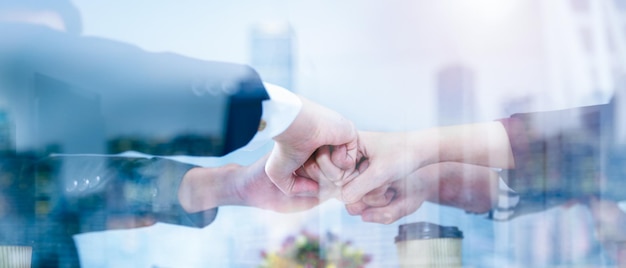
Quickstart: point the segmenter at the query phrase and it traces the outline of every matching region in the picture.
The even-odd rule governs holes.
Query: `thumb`
[[[335,126],[331,127],[334,131],[330,132],[326,144],[334,146],[331,159],[333,163],[336,166],[342,169],[347,170],[353,169],[357,161],[358,145],[358,135],[353,123],[341,117],[340,119],[336,121]]]
[[[318,141],[321,145],[330,145],[331,150],[329,154],[330,156],[330,163],[341,170],[345,171],[345,174],[350,174],[355,170],[358,156],[358,134],[353,123],[335,112],[333,112],[325,119],[316,124],[324,131],[321,131]],[[345,181],[341,183],[342,185]]]
[[[387,179],[383,177],[383,172],[378,168],[374,166],[368,166],[359,174],[353,179],[342,187],[342,198],[344,202],[349,204],[354,203],[362,199],[366,194],[383,185],[387,184]]]
[[[289,196],[295,195],[308,196],[312,196],[317,194],[319,190],[319,186],[317,182],[311,179],[302,176],[296,173],[296,172],[301,166],[304,160],[300,161],[296,155],[286,150],[278,143],[276,143],[267,161],[265,168],[266,173],[272,182],[284,193]]]
[[[348,144],[342,144],[344,145],[333,146],[331,153],[331,160],[332,164],[339,168],[343,170],[348,171],[348,173],[356,168],[356,163],[357,165],[356,158],[356,150],[348,150]]]

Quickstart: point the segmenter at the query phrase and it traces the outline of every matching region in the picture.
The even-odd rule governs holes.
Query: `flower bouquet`
[[[349,241],[345,242],[340,241],[337,236],[331,233],[327,233],[325,239],[320,239],[320,235],[315,235],[306,231],[301,231],[298,235],[287,237],[278,251],[272,252],[261,252],[263,260],[261,267],[281,268],[286,267],[317,268],[361,268],[371,261],[371,256],[353,247]]]

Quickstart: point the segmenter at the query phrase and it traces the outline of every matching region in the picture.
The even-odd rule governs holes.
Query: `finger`
[[[318,196],[320,187],[319,188],[319,183],[309,178],[294,175],[293,180],[293,185],[291,189],[291,195],[287,194],[287,196],[294,196],[311,197]]]
[[[330,161],[341,170],[350,170],[354,169],[356,165],[356,155],[354,159],[349,156],[348,149],[348,144],[343,144],[341,145],[333,146],[331,152],[331,156]]]
[[[345,205],[347,212],[351,215],[360,215],[363,211],[369,207],[368,205],[361,201],[354,203]]]
[[[382,207],[388,205],[396,195],[396,190],[391,188],[387,185],[388,186],[378,188],[372,192],[369,193],[363,197],[362,201],[369,206],[374,207]]]
[[[304,177],[315,180],[307,171],[305,167],[305,165],[303,165],[303,166],[296,170],[295,173],[296,176]]]
[[[320,171],[323,174],[324,178],[334,183],[339,182],[342,178],[345,171],[338,167],[334,163],[331,159],[333,154],[337,152],[334,150],[330,150],[333,148],[330,146],[323,146],[318,149],[316,154],[316,158],[315,160]],[[344,147],[343,145],[338,147]]]
[[[328,176],[324,174],[320,164],[316,161],[316,157],[312,156],[295,174],[306,177],[318,183],[318,190],[317,195],[319,199],[324,201],[331,198],[335,198],[341,201],[341,188],[335,185]],[[316,155],[320,155],[320,153],[316,151]]]
[[[295,175],[315,180],[317,179],[317,176],[315,171],[313,168],[315,167],[311,167],[309,166],[313,163],[310,162],[314,162],[314,156],[313,156],[307,160],[304,164],[295,171]]]
[[[313,156],[307,160],[297,171],[296,174],[305,177],[309,178],[318,182],[321,180],[326,180],[325,176],[322,172],[314,156]]]
[[[356,129],[353,123],[337,114],[336,113],[337,118],[334,120],[332,120],[334,126],[329,126],[328,128],[331,132],[329,139],[327,144],[337,146],[344,145],[346,149],[345,153],[338,155],[338,159],[335,159],[337,164],[341,164],[340,167],[343,168],[350,168],[350,163],[355,163],[357,158],[358,146],[358,137]]]
[[[284,193],[288,196],[298,195],[307,196],[311,196],[316,195],[319,190],[317,182],[295,174],[296,172],[307,159],[301,160],[300,161],[299,156],[292,155],[283,149],[281,145],[277,143],[274,147],[267,161],[265,168],[266,173],[272,182]]]
[[[385,176],[385,172],[381,167],[377,166],[368,166],[364,171],[342,187],[342,199],[347,203],[354,203],[363,198],[366,194],[379,187],[385,184],[389,181],[389,177]]]
[[[363,196],[361,200],[365,203],[370,206],[378,206],[376,207],[387,205],[385,198],[385,194],[389,186],[389,184],[387,184],[377,188]]]
[[[274,183],[270,180],[265,171],[265,162],[267,157],[260,159],[252,165],[245,168],[245,173],[237,174],[233,174],[233,178],[240,183],[237,187],[237,192],[243,202],[234,204],[260,208],[280,212],[294,212],[309,209],[319,204],[319,198],[315,196],[311,197],[294,196],[292,197],[288,196],[278,189]]]
[[[346,152],[342,154],[340,154],[337,156],[345,155],[345,160],[343,163],[339,163],[339,166],[344,169],[348,169],[352,167],[353,164],[357,162],[358,158],[358,136],[355,128],[353,124],[351,123],[350,122],[351,131],[352,131],[351,135],[352,135],[349,140],[345,145]],[[334,159],[338,162],[340,162],[339,159]]]
[[[342,180],[337,182],[336,185],[342,187],[350,182],[362,174],[369,167],[370,163],[369,159],[361,155],[359,157],[359,161],[356,162],[354,169],[350,170],[344,170],[344,172]]]
[[[414,212],[419,208],[424,201],[424,197],[420,195],[412,195],[398,192],[395,199],[388,205],[384,207],[370,207],[364,210],[361,215],[363,221],[368,222],[373,222],[385,224],[389,224],[394,222],[401,218]]]
[[[353,123],[335,112],[331,112],[333,113],[326,122],[328,125],[324,127],[329,131],[325,134],[326,140],[325,144],[341,147],[339,153],[332,158],[332,162],[341,169],[348,170],[352,169],[357,161],[358,149],[358,133]]]

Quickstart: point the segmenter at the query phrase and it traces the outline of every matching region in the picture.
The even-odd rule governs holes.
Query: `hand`
[[[415,138],[420,133],[402,132],[389,133],[375,132],[359,132],[357,157],[358,161],[348,168],[342,167],[336,164],[335,154],[344,155],[347,150],[344,146],[328,146],[320,147],[310,159],[295,173],[300,176],[310,178],[324,185],[325,180],[335,182],[335,186],[326,184],[323,191],[344,202],[348,204],[358,202],[367,194],[370,200],[380,197],[378,201],[380,205],[387,205],[385,197],[387,187],[396,181],[406,177],[423,164],[424,160],[420,160],[420,156],[414,153],[418,144],[408,145],[409,139],[420,141]]]
[[[474,213],[485,213],[492,209],[497,197],[498,181],[498,174],[489,168],[466,164],[451,162],[445,162],[427,166],[419,169],[405,178],[380,187],[367,194],[358,202],[346,205],[346,208],[351,215],[361,215],[362,221],[390,224],[405,216],[414,212],[426,201],[459,208]]]
[[[360,171],[366,167],[358,162],[348,169],[344,169],[336,165],[333,161],[334,156],[338,155],[342,156],[347,154],[347,148],[345,145],[335,146],[330,146],[326,145],[319,148],[305,163],[301,168],[296,171],[296,174],[301,177],[309,178],[315,181],[319,184],[319,188],[318,195],[321,200],[326,200],[330,198],[334,198],[342,201],[341,192],[342,183],[346,182],[358,175]]]
[[[490,168],[454,162],[443,162],[421,168],[401,180],[395,180],[384,184],[364,195],[362,199],[354,203],[346,205],[348,212],[353,215],[361,215],[364,221],[383,223],[391,223],[417,210],[425,200],[459,208],[476,213],[483,213],[490,210],[497,198],[498,180],[498,174]],[[341,195],[337,192],[341,187],[331,184],[323,183],[331,178],[351,179],[360,174],[369,167],[363,163],[358,163],[351,173],[343,170],[332,163],[332,154],[336,152],[342,153],[343,148],[326,146],[318,149],[313,158],[308,160],[299,172],[320,182],[321,189],[320,197],[335,197],[341,200]],[[360,140],[367,141],[368,137]]]
[[[344,184],[342,188],[341,199],[348,204],[357,202],[363,198],[366,194],[371,192],[383,194],[386,192],[379,189],[376,192],[375,189],[388,186],[396,181],[406,177],[422,166],[425,161],[420,155],[415,153],[416,149],[420,145],[410,145],[409,143],[414,133],[406,132],[392,132],[388,133],[368,132],[359,132],[358,155],[362,155],[362,159],[358,163],[351,171],[341,173],[343,176],[342,180]],[[328,171],[338,166],[333,167],[324,163],[319,163],[323,174],[337,174],[338,170],[332,171]]]
[[[306,210],[319,204],[319,199],[315,197],[291,197],[286,195],[276,187],[265,173],[265,165],[269,155],[267,155],[250,166],[243,166],[232,164],[217,168],[194,168],[186,174],[179,189],[179,198],[181,205],[188,212],[192,213],[226,205],[234,205],[249,206],[281,212],[292,212]]]
[[[359,132],[357,157],[358,161],[354,162],[347,168],[336,164],[337,155],[344,156],[348,150],[345,145],[335,146],[321,146],[296,172],[296,176],[308,178],[317,182],[322,186],[321,196],[327,196],[334,197],[347,203],[353,203],[358,201],[367,193],[384,185],[389,185],[394,181],[411,173],[415,167],[412,163],[419,162],[408,156],[407,150],[400,148],[405,148],[407,133],[389,133]],[[346,195],[344,185],[348,187],[359,195]],[[384,189],[378,191],[381,195],[385,193]],[[368,179],[361,179],[360,176],[368,176]],[[371,170],[380,171],[379,174]],[[335,182],[330,184],[324,182]],[[359,182],[350,182],[354,180]]]
[[[434,128],[419,131],[382,133],[368,132],[359,132],[358,151],[366,159],[359,164],[366,168],[359,167],[357,176],[344,180],[345,184],[342,189],[342,198],[347,203],[353,203],[362,199],[365,194],[379,187],[390,184],[397,180],[403,179],[420,168],[433,164],[444,162],[455,162],[488,167],[505,168],[513,168],[514,164],[508,136],[502,124],[498,122],[488,122],[473,124]]]
[[[319,192],[319,184],[311,178],[304,177],[296,172],[313,154],[317,149],[325,145],[344,145],[346,148],[345,152],[333,154],[333,163],[344,169],[349,169],[355,166],[357,155],[357,132],[352,123],[337,113],[307,100],[303,99],[302,109],[292,124],[282,133],[275,138],[276,143],[267,162],[265,169],[269,177],[282,192],[288,195],[316,196]]]

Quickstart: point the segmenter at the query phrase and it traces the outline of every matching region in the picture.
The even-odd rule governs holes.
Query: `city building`
[[[280,22],[262,22],[253,26],[250,35],[251,40],[250,61],[251,66],[256,69],[266,82],[269,82],[283,87],[292,90],[294,85],[294,65],[295,43],[293,30],[288,22]]]

